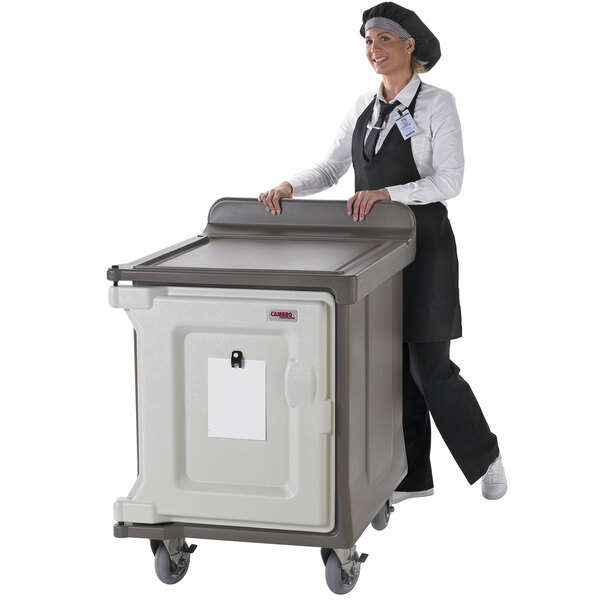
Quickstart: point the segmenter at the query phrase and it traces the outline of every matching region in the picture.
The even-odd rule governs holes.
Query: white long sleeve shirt
[[[464,169],[464,161],[461,128],[454,98],[450,92],[422,82],[413,117],[419,130],[411,139],[413,157],[421,179],[407,184],[387,187],[392,201],[397,201],[408,205],[438,202],[446,204],[446,200],[455,196],[460,192]],[[343,120],[331,148],[322,161],[286,180],[292,185],[294,197],[301,197],[317,193],[334,185],[348,170],[352,163],[352,136],[357,120],[373,99],[374,93],[369,93],[359,97]],[[408,108],[420,84],[420,77],[415,73],[410,81],[395,98]],[[380,134],[375,151],[378,152],[385,138],[395,125],[393,118],[388,118]],[[365,139],[377,121],[380,102],[376,102],[367,129]],[[381,85],[376,95],[378,99],[383,100]]]

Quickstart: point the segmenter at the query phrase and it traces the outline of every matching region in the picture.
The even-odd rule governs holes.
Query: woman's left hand
[[[378,190],[360,191],[353,195],[347,202],[347,207],[348,215],[353,215],[354,221],[363,221],[365,217],[369,212],[374,203],[378,201],[391,201],[390,195],[387,189],[383,188]]]

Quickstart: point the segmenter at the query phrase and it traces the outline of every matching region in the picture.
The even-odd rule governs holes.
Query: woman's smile
[[[381,74],[385,71],[390,70],[386,68],[391,66],[393,71],[394,66],[393,61],[390,61],[390,56],[384,55],[378,55],[371,59],[373,67],[376,73]]]

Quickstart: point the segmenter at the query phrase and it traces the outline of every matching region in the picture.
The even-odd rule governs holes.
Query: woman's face
[[[414,48],[414,38],[404,40],[395,34],[380,28],[372,28],[367,30],[365,39],[366,47],[366,55],[370,63],[376,72],[383,75],[392,73],[399,70],[403,70],[410,67],[411,53]]]

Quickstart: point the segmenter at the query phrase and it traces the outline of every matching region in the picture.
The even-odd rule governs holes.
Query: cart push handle
[[[287,198],[281,200],[281,214],[273,215],[264,210],[262,205],[252,198],[221,198],[214,203],[209,212],[206,233],[210,233],[213,228],[218,229],[223,226],[240,228],[261,226],[288,229],[301,229],[308,232],[336,229],[343,231],[352,230],[353,235],[362,235],[377,231],[380,238],[383,231],[391,239],[409,239],[413,236],[415,227],[415,216],[406,205],[396,202],[380,202],[375,204],[369,213],[368,218],[361,222],[353,222],[347,213],[347,203],[343,200],[311,200]]]

